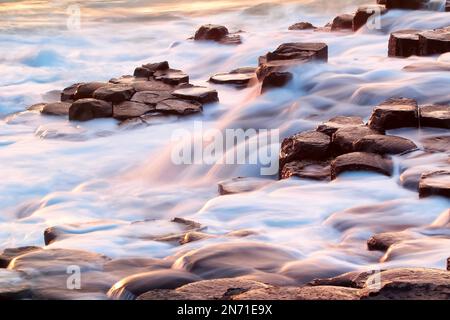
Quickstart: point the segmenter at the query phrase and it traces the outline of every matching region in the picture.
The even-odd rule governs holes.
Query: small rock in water
[[[383,132],[386,130],[396,129],[406,127],[418,127],[419,123],[418,114],[418,106],[416,101],[412,99],[402,98],[391,98],[376,107],[373,111],[368,124],[373,129]]]
[[[218,94],[216,90],[198,86],[191,86],[193,87],[182,88],[175,90],[172,95],[179,98],[189,100],[193,100],[199,102],[203,104],[217,102],[218,100]]]
[[[131,118],[139,117],[151,111],[155,110],[155,107],[147,104],[130,101],[126,101],[121,103],[113,105],[113,118],[120,120],[125,120]]]
[[[421,177],[419,185],[419,194],[421,198],[432,196],[441,196],[445,197],[450,198],[450,171],[446,170],[439,170],[439,171],[424,173]]]
[[[238,177],[227,180],[219,182],[218,187],[220,195],[237,194],[238,193],[249,192],[257,190],[265,186],[270,183],[270,180],[257,178],[245,177]]]
[[[318,29],[310,23],[308,22],[300,22],[292,25],[287,29],[292,30],[301,30]]]
[[[56,102],[54,103],[49,103],[44,106],[41,111],[42,114],[50,115],[63,116],[64,116],[69,114],[69,110],[71,106],[71,103],[67,102]]]
[[[343,14],[334,18],[334,19],[331,25],[331,31],[348,30],[352,30],[353,26],[353,23],[354,15],[350,14]]]
[[[374,235],[367,241],[367,245],[369,250],[374,251],[388,251],[389,247],[399,242],[410,240],[415,238],[407,233],[403,232],[388,232],[386,233],[382,233]]]
[[[235,85],[238,87],[245,87],[249,85],[252,81],[256,79],[256,68],[249,67],[246,67],[233,70],[228,73],[220,73],[215,75],[210,78],[210,82],[218,84],[230,84]]]
[[[13,248],[8,248],[4,249],[2,253],[0,255],[0,268],[7,268],[9,264],[15,257],[34,251],[41,250],[42,248],[34,246],[27,246],[23,247]]]
[[[402,31],[397,31],[391,34],[390,36],[388,48],[388,55],[391,57],[408,57],[419,54],[419,39],[418,30],[400,30]]]
[[[224,26],[218,25],[208,24],[200,27],[195,33],[194,40],[199,41],[214,41],[225,44],[241,44],[241,37],[236,34],[230,34],[228,29]]]
[[[61,95],[61,101],[74,101],[76,92],[77,92],[78,87],[83,83],[76,83],[62,90]]]
[[[351,127],[364,126],[364,123],[362,119],[363,118],[357,117],[337,116],[318,126],[317,130],[316,131],[324,133],[330,136],[331,136],[339,129],[345,127]]]
[[[367,126],[357,126],[355,127],[344,127],[340,128],[333,134],[332,139],[332,152],[337,155],[338,155],[355,151],[355,147],[354,144],[360,139],[366,136],[371,135],[375,135],[379,133],[372,129]]]
[[[87,99],[82,99],[78,100],[72,104],[69,110],[69,120],[85,121],[97,118],[111,117],[113,113],[112,103],[106,101],[95,99],[89,98]]]
[[[338,156],[331,164],[331,179],[334,180],[342,173],[350,171],[370,171],[386,175],[391,177],[393,170],[393,165],[392,160],[383,157],[377,154],[362,152],[354,152]]]
[[[329,181],[331,177],[331,169],[329,161],[302,160],[290,162],[283,166],[280,177],[282,179],[287,179],[294,176],[300,178],[316,180]]]
[[[270,89],[282,87],[288,84],[293,78],[293,74],[289,72],[279,72],[276,71],[269,73],[263,80],[261,92],[263,93]]]
[[[132,86],[123,84],[117,84],[115,85],[109,85],[105,87],[102,87],[94,91],[93,98],[110,102],[114,103],[119,103],[125,101],[130,100],[135,92],[134,88]]]
[[[428,105],[424,106],[421,106],[419,110],[420,116],[420,127],[432,127],[439,128],[450,129],[450,105],[445,106],[443,105]]]
[[[203,108],[202,109],[202,104],[196,101],[183,100],[171,99],[167,99],[157,104],[155,110],[159,112],[173,114],[186,115],[195,113],[202,112]]]
[[[108,83],[102,82],[89,82],[91,83],[87,83],[81,84],[79,85],[73,99],[77,100],[87,98],[93,98],[93,95],[96,90],[103,87],[108,86]]]
[[[381,135],[371,135],[365,136],[354,143],[354,151],[360,151],[373,153],[384,154],[390,154],[394,155],[417,149],[416,144],[410,140],[405,138],[396,136]]]

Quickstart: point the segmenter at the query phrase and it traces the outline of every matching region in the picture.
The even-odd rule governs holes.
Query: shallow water
[[[217,184],[220,180],[241,176],[259,176],[260,165],[195,165],[177,166],[171,163],[172,131],[182,128],[192,130],[196,121],[202,121],[205,128],[236,128],[279,129],[282,138],[299,131],[315,128],[319,123],[337,115],[357,115],[367,120],[373,107],[394,95],[415,98],[421,103],[450,103],[450,74],[444,71],[410,72],[401,69],[413,63],[450,62],[450,54],[423,58],[394,59],[386,57],[389,32],[399,29],[430,29],[449,25],[449,13],[424,11],[407,12],[393,11],[382,17],[382,30],[363,29],[354,34],[286,30],[294,22],[307,21],[319,26],[326,24],[338,13],[349,12],[365,1],[335,1],[324,10],[323,1],[286,1],[250,7],[243,1],[217,1],[215,6],[204,7],[205,2],[194,2],[192,6],[161,1],[148,5],[136,1],[134,6],[121,6],[116,3],[83,2],[81,30],[67,30],[65,8],[71,3],[21,1],[16,8],[0,5],[7,19],[0,22],[0,116],[0,175],[2,179],[0,186],[0,248],[44,244],[43,231],[48,227],[75,223],[102,222],[75,230],[71,236],[51,244],[48,248],[73,248],[97,252],[113,258],[136,257],[157,258],[176,257],[174,268],[186,269],[185,259],[196,260],[196,249],[220,253],[226,243],[233,247],[235,242],[268,244],[288,255],[273,260],[275,265],[270,271],[302,283],[319,276],[331,276],[351,270],[368,268],[382,261],[382,266],[416,266],[444,268],[448,256],[450,200],[438,197],[419,200],[417,192],[400,187],[398,174],[391,178],[367,173],[345,174],[332,183],[299,180],[278,181],[270,177],[272,183],[255,192],[224,196],[217,195]],[[141,63],[168,60],[172,66],[188,72],[192,83],[217,88],[221,103],[206,106],[203,115],[180,119],[168,119],[148,127],[129,130],[119,128],[114,120],[99,120],[73,124],[61,118],[44,116],[25,110],[30,104],[54,100],[55,91],[76,82],[107,79],[130,73]],[[329,47],[329,64],[307,64],[294,69],[295,79],[288,87],[261,95],[257,86],[242,90],[206,83],[211,75],[244,66],[256,66],[258,57],[283,42],[326,42]],[[150,236],[175,232],[168,220],[180,217],[201,222],[214,237],[180,246],[149,240]],[[199,25],[210,22],[228,25],[231,31],[243,30],[243,44],[237,47],[187,41]],[[374,233],[410,229],[419,239],[402,243],[386,253],[366,251],[366,240]],[[395,159],[398,171],[413,167],[421,168],[449,167],[448,154],[425,155],[418,151]],[[391,132],[412,139],[420,146],[424,137],[447,133],[442,130],[420,129]],[[266,270],[245,260],[240,253],[229,257],[228,265]],[[222,235],[241,229],[255,230],[256,234],[242,239]],[[209,265],[216,276],[232,276],[218,263]],[[154,219],[142,225],[129,223]],[[265,250],[249,244],[250,250]],[[255,261],[270,259],[258,256]]]

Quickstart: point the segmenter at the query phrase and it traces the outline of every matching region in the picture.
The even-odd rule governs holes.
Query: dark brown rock
[[[49,103],[44,106],[41,111],[42,114],[50,115],[63,116],[68,115],[71,104],[72,103],[66,102],[57,102],[55,103]]]
[[[450,27],[447,28],[431,30],[421,32],[418,34],[419,38],[419,54],[424,56],[429,55],[442,54],[450,51]]]
[[[404,98],[391,98],[376,107],[373,111],[368,124],[373,129],[382,132],[386,130],[396,129],[406,127],[418,127],[419,123],[418,118],[418,110],[417,103],[415,100]]]
[[[320,60],[327,61],[328,57],[328,48],[326,44],[322,43],[286,43],[279,46],[276,50],[272,52],[268,52],[265,57],[262,57],[260,61],[261,63],[274,61],[281,60],[292,60],[297,59],[306,60],[315,59]]]
[[[352,30],[353,24],[354,15],[350,14],[343,14],[334,18],[334,19],[331,25],[331,30],[333,31],[346,30]]]
[[[73,101],[77,90],[78,88],[82,83],[76,83],[62,90],[61,95],[61,101]]]
[[[108,102],[101,100],[94,99],[88,98],[90,99],[82,99],[78,100],[72,104],[69,110],[69,120],[87,121],[92,119],[97,118],[111,117],[113,113],[112,104]]]
[[[102,82],[89,82],[91,83],[86,83],[79,85],[75,94],[74,98],[75,100],[87,98],[93,98],[93,95],[96,90],[100,88],[104,87],[108,85],[108,83]]]
[[[219,182],[218,185],[219,194],[222,195],[235,194],[239,193],[255,191],[265,186],[270,183],[270,180],[257,178],[243,177],[238,177],[227,180]]]
[[[439,171],[424,173],[421,177],[419,185],[419,194],[421,198],[432,196],[441,196],[450,198],[450,171],[446,170],[441,170]]]
[[[157,81],[153,79],[151,79],[147,81],[136,81],[130,84],[134,89],[136,92],[145,91],[161,91],[172,92],[175,88],[175,86],[173,85],[168,84],[161,81]]]
[[[229,33],[228,29],[224,26],[209,24],[200,27],[196,32],[194,38],[194,40],[205,40],[220,41],[229,34]]]
[[[118,104],[113,105],[113,118],[120,120],[125,120],[131,118],[139,117],[151,111],[155,110],[155,106],[147,104],[130,101],[125,101]]]
[[[357,31],[358,30],[365,25],[371,16],[378,13],[382,14],[386,13],[386,9],[385,6],[381,5],[368,5],[359,7],[354,16],[352,26],[353,31]]]
[[[371,135],[378,134],[378,132],[372,129],[367,126],[357,126],[355,127],[344,127],[340,128],[333,134],[332,139],[332,150],[334,154],[338,155],[355,151],[354,144],[360,139],[366,136]]]
[[[323,133],[312,131],[307,131],[295,135],[285,139],[282,143],[280,153],[280,171],[285,164],[296,160],[312,159],[313,160],[324,160],[328,158],[330,154],[330,137]]]
[[[427,0],[384,0],[387,9],[405,9],[418,10],[424,8],[427,2]]]
[[[420,118],[420,127],[434,127],[439,128],[450,129],[450,106],[438,105],[426,105],[419,108]]]
[[[413,237],[407,233],[403,232],[388,232],[386,233],[382,233],[373,235],[367,242],[368,249],[372,251],[388,251],[389,247],[396,243],[413,239]]]
[[[162,61],[164,62],[151,63],[140,66],[142,67],[137,67],[134,72],[134,76],[138,78],[147,78],[147,79],[154,75],[155,71],[161,71],[168,70],[169,68],[169,63],[166,61]]]
[[[288,84],[293,78],[293,74],[289,72],[281,72],[276,71],[269,73],[264,79],[262,85],[262,90],[261,88],[262,93],[263,93],[270,89],[282,87]]]
[[[132,86],[123,84],[118,84],[114,85],[109,85],[98,89],[94,91],[93,96],[96,99],[111,102],[114,104],[129,100],[131,99],[135,92],[134,88]]]
[[[315,29],[317,28],[310,23],[308,22],[300,22],[292,25],[287,29],[292,30],[304,30]]]
[[[166,100],[173,97],[170,92],[164,91],[139,91],[134,94],[131,99],[132,102],[147,104],[148,105],[155,106],[162,101]]]
[[[337,116],[318,126],[317,131],[320,132],[324,133],[330,136],[331,136],[339,129],[345,127],[349,127],[364,126],[364,123],[362,119],[363,118],[357,117]]]
[[[407,57],[415,55],[419,55],[419,37],[418,33],[421,31],[415,30],[401,30],[399,31],[393,32],[390,36],[388,48],[388,55],[391,57]]]
[[[233,70],[228,73],[220,73],[215,75],[210,78],[210,82],[217,84],[230,84],[234,85],[238,87],[245,87],[249,85],[252,81],[252,80],[256,79],[256,68],[249,67],[245,68],[241,68]]]
[[[186,115],[195,113],[202,112],[203,109],[202,104],[196,101],[188,100],[171,99],[167,99],[157,104],[155,110],[159,112],[173,114]]]
[[[416,144],[410,140],[405,138],[396,136],[381,135],[369,135],[364,137],[360,139],[354,143],[354,150],[357,151],[382,154],[400,154],[409,151],[417,149]]]
[[[388,176],[392,175],[393,169],[393,164],[391,160],[376,154],[361,152],[354,152],[338,156],[331,164],[331,178],[334,180],[342,173],[350,171],[370,171],[386,175]]]
[[[287,179],[293,177],[293,176],[306,179],[319,180],[329,181],[331,178],[331,169],[329,161],[305,160],[296,161],[290,162],[284,165],[281,171],[280,179]]]
[[[187,100],[193,100],[199,102],[203,104],[211,103],[219,101],[218,94],[216,90],[204,87],[196,86],[181,88],[174,91],[172,95],[179,98]]]
[[[435,152],[446,152],[450,153],[450,136],[433,136],[435,137],[430,137],[424,138],[421,142],[423,146],[425,151],[434,153]]]
[[[34,246],[24,246],[26,247],[11,248],[7,248],[3,250],[3,251],[0,255],[0,268],[7,268],[11,260],[12,260],[16,257],[33,251],[41,250],[42,248]]]

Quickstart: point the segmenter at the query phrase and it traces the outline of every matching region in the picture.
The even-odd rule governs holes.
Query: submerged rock
[[[11,300],[31,299],[31,292],[29,284],[29,280],[25,278],[23,273],[11,270],[0,269],[0,301]]]
[[[354,152],[338,156],[331,164],[331,177],[333,180],[337,178],[337,176],[344,172],[353,171],[370,171],[382,174],[389,176],[392,175],[393,169],[393,164],[391,160],[383,157],[377,154],[362,152]]]
[[[287,179],[293,177],[293,176],[306,179],[318,180],[329,181],[331,177],[331,169],[329,161],[302,160],[290,162],[284,165],[281,171],[280,178],[283,179]]]
[[[12,248],[8,248],[4,249],[2,253],[0,255],[0,268],[7,268],[9,264],[14,258],[19,256],[33,251],[42,250],[42,248],[34,246],[26,246],[24,247]]]
[[[85,121],[97,118],[112,117],[113,113],[112,103],[106,101],[95,99],[89,98],[87,99],[82,99],[78,100],[72,104],[69,110],[69,120]]]
[[[372,251],[388,251],[389,247],[399,242],[409,240],[414,238],[407,233],[403,232],[387,232],[373,235],[367,242],[368,249]]]
[[[346,127],[357,127],[364,126],[364,122],[363,122],[362,118],[358,117],[338,116],[337,116],[318,126],[317,131],[320,132],[324,133],[330,136],[332,136],[338,129]]]
[[[282,87],[288,84],[293,78],[293,74],[289,72],[281,72],[275,71],[270,73],[263,79],[261,92],[263,93],[270,89]]]
[[[371,135],[365,136],[354,143],[354,151],[360,151],[373,153],[384,154],[390,154],[394,155],[417,149],[416,144],[410,140],[402,137],[394,136],[382,135],[376,134],[378,135]]]
[[[418,127],[419,123],[418,114],[418,106],[416,100],[404,98],[391,98],[377,106],[373,111],[368,124],[371,128],[382,132],[386,130],[396,129],[406,127]]]
[[[439,128],[450,129],[450,106],[438,105],[427,105],[425,106],[421,106],[419,110],[420,114],[420,126],[425,127],[432,127]]]
[[[65,116],[69,114],[69,110],[71,106],[71,103],[65,102],[56,102],[54,103],[48,103],[44,105],[41,111],[42,114],[51,115],[61,116]]]
[[[450,171],[446,170],[438,170],[440,171],[430,172],[422,174],[419,184],[419,193],[420,197],[438,196],[442,196],[450,198]]]
[[[238,177],[227,180],[219,182],[218,186],[219,194],[222,195],[234,194],[254,191],[259,189],[265,186],[270,183],[270,180],[258,178],[244,177]]]
[[[292,25],[287,29],[290,30],[303,30],[318,29],[315,26],[308,22],[300,22]]]

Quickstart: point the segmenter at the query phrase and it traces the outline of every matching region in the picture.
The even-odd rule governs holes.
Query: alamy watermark
[[[198,164],[213,165],[217,164],[224,165],[260,165],[260,174],[265,176],[277,174],[279,169],[279,161],[280,137],[278,129],[229,129],[221,130],[213,128],[205,130],[201,121],[196,121],[193,126],[193,130],[181,129],[176,129],[172,134],[172,142],[175,143],[172,149],[171,156],[172,163],[176,165],[185,165]]]

